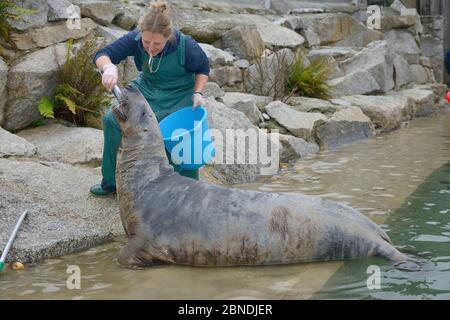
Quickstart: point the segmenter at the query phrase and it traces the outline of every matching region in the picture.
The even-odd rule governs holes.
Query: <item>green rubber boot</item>
[[[113,194],[117,191],[112,191],[104,190],[101,186],[101,184],[96,184],[90,188],[90,193],[95,196],[99,197],[103,197],[112,194]]]

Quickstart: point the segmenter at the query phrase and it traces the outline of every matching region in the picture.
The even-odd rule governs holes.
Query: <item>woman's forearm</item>
[[[201,74],[197,74],[195,80],[194,92],[204,92],[205,86],[208,80],[208,76]]]
[[[112,63],[109,57],[105,55],[104,55],[97,58],[96,63],[97,68],[101,71],[103,71],[103,67],[108,64],[110,64]]]

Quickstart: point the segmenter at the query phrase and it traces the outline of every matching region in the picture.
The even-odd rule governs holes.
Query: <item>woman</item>
[[[169,14],[168,5],[164,2],[153,2],[150,6],[150,11],[141,17],[136,30],[130,32],[98,52],[94,58],[94,62],[99,70],[103,71],[102,82],[107,90],[111,91],[118,80],[118,71],[116,65],[129,56],[133,56],[137,68],[140,72],[139,76],[130,83],[139,89],[149,103],[159,122],[168,115],[186,106],[193,105],[194,108],[200,105],[205,105],[203,93],[209,74],[209,63],[206,55],[197,43],[191,38],[172,28],[172,24]],[[111,110],[103,117],[104,139],[104,145],[102,165],[102,172],[103,178],[101,184],[94,185],[90,190],[91,194],[98,196],[103,196],[116,192],[115,181],[116,157],[122,136],[119,126]],[[185,176],[198,179],[198,170],[183,170],[171,162],[177,172]]]

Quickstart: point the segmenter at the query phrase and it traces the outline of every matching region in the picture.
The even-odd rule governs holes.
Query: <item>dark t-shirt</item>
[[[137,36],[141,33],[136,29],[131,31],[107,46],[97,52],[93,60],[94,64],[97,59],[101,56],[108,56],[111,60],[113,64],[118,64],[129,56],[133,56],[137,69],[141,72],[142,56],[146,50],[143,47],[141,38]],[[205,53],[194,39],[190,36],[186,36],[185,49],[185,67],[187,71],[197,74],[209,75],[209,71],[210,71],[208,59]],[[174,29],[174,40],[167,42],[162,52],[157,56],[160,56],[164,51],[164,55],[168,55],[176,50],[178,46],[180,35],[180,31]]]

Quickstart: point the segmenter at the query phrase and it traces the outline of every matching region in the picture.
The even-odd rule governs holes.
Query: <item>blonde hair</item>
[[[141,32],[148,31],[153,33],[157,33],[162,34],[165,38],[173,39],[173,34],[172,29],[173,25],[170,17],[168,4],[164,1],[152,1],[149,5],[150,9],[140,18],[138,23],[138,27]]]

